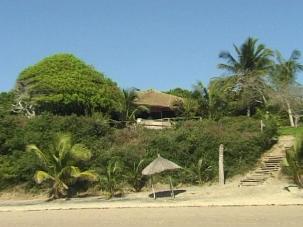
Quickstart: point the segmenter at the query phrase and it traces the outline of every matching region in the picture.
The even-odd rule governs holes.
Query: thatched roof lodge
[[[136,99],[134,104],[147,106],[150,110],[150,114],[144,114],[147,115],[142,117],[144,118],[148,118],[157,119],[173,117],[175,116],[174,106],[179,102],[183,102],[183,99],[180,97],[164,93],[159,91],[154,90],[150,89],[152,90],[142,91],[138,91],[137,95],[137,99]]]

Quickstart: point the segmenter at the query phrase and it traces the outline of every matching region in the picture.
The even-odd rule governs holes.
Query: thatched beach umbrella
[[[153,175],[157,173],[160,173],[164,171],[171,170],[181,169],[182,167],[164,158],[162,158],[158,153],[158,157],[149,164],[142,172],[143,175],[147,175],[151,176],[151,181],[154,198],[155,199],[156,197],[153,185],[152,176]],[[174,196],[173,186],[172,184],[171,177],[169,177],[170,181],[171,194],[173,198]]]

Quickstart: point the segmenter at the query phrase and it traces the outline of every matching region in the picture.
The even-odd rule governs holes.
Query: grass
[[[291,127],[280,127],[278,130],[278,134],[281,135],[291,135],[295,136],[295,137],[299,135],[303,135],[303,126],[297,128]]]

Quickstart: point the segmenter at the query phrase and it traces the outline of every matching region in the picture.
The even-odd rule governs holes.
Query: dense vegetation
[[[16,92],[18,97],[28,101],[28,102],[35,103],[37,111],[42,112],[48,111],[57,114],[65,115],[74,113],[84,115],[90,115],[94,112],[102,112],[108,114],[120,111],[122,99],[122,94],[116,84],[99,72],[79,59],[69,54],[58,54],[46,58],[34,65],[29,67],[21,72],[17,82]]]
[[[284,163],[283,169],[285,173],[291,177],[292,177],[293,181],[301,188],[303,188],[303,135],[302,128],[298,130],[294,130],[286,129],[281,132],[287,132],[287,134],[291,134],[296,137],[295,138],[295,146],[291,148],[286,151],[286,159]]]
[[[296,79],[303,67],[300,63],[300,52],[295,49],[289,59],[285,60],[279,52],[275,53],[256,39],[248,38],[240,47],[234,45],[235,55],[227,51],[220,52],[219,56],[224,62],[217,66],[223,70],[224,76],[213,78],[207,87],[198,81],[191,90],[180,88],[170,89],[167,93],[182,97],[184,101],[175,104],[174,111],[183,121],[175,122],[174,128],[159,130],[149,130],[133,125],[137,114],[143,111],[148,112],[148,107],[135,105],[136,89],[121,90],[115,83],[86,63],[70,54],[59,54],[48,57],[22,71],[17,79],[16,86],[12,91],[0,94],[0,190],[21,184],[28,189],[50,189],[50,194],[55,198],[73,195],[79,191],[90,189],[107,191],[110,197],[126,189],[138,191],[147,185],[147,179],[141,175],[142,169],[159,154],[185,168],[173,174],[174,183],[199,184],[216,180],[218,173],[218,150],[220,143],[225,145],[225,170],[228,177],[243,173],[251,168],[259,157],[272,143],[277,131],[277,125],[282,126],[289,124],[293,127],[298,125],[301,114],[303,89]],[[260,119],[265,123],[264,132],[260,131]],[[165,175],[158,180],[166,181]],[[34,182],[40,183],[46,182],[38,186]],[[301,166],[297,172],[301,173]],[[189,120],[196,118],[200,120]]]
[[[141,173],[134,181],[135,173],[132,168],[144,160],[139,170],[146,166],[158,153],[182,166],[186,169],[178,172],[175,179],[178,183],[188,183],[197,184],[200,178],[205,182],[213,180],[217,178],[218,147],[222,143],[226,146],[225,163],[228,176],[245,172],[254,165],[260,155],[271,143],[277,129],[271,122],[267,122],[266,130],[261,134],[260,130],[259,121],[245,117],[235,118],[224,118],[219,121],[187,121],[178,125],[176,129],[156,130],[150,130],[141,128],[131,129],[117,129],[110,127],[106,119],[98,115],[90,117],[72,115],[68,116],[41,115],[32,119],[16,116],[11,116],[1,120],[1,128],[6,130],[1,136],[1,147],[0,166],[1,187],[4,188],[16,184],[26,183],[29,187],[33,187],[33,177],[36,170],[45,170],[45,164],[41,163],[32,152],[24,152],[27,144],[36,144],[42,152],[54,153],[54,140],[59,132],[70,132],[73,136],[73,143],[80,143],[91,152],[92,158],[76,165],[82,170],[95,170],[98,175],[104,177],[108,174],[108,166],[115,162],[121,169],[120,173],[114,173],[112,177],[117,177],[115,184],[129,188],[133,187],[137,191],[141,180],[141,188],[147,180],[141,178]],[[196,172],[199,159],[203,160],[201,172]],[[108,182],[101,182],[100,187],[106,189]],[[82,186],[86,185],[84,181]]]

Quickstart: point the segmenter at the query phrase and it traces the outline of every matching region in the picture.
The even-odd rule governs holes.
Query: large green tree
[[[14,96],[13,92],[0,92],[0,117],[2,117],[11,113],[13,102],[14,104]]]
[[[193,99],[197,100],[198,104],[199,104],[198,111],[198,115],[205,117],[209,115],[209,100],[210,102],[209,92],[208,90],[201,81],[197,81],[193,86],[192,97]]]
[[[135,102],[137,98],[137,91],[135,88],[131,88],[129,89],[123,89],[123,101],[121,114],[122,120],[123,121],[126,123],[134,122],[137,114],[141,113],[142,112],[149,112],[149,108],[143,105],[136,105]]]
[[[236,111],[241,111],[241,107],[239,107],[238,102],[239,97],[237,96],[235,92],[232,92],[232,90],[236,81],[235,77],[216,77],[218,78],[213,78],[210,82],[208,87],[209,95],[209,114],[210,118],[217,119],[221,118],[222,116],[229,115],[236,115],[240,114]]]
[[[17,99],[33,104],[37,112],[42,112],[46,111],[64,115],[74,113],[80,115],[89,115],[95,112],[102,112],[108,114],[121,111],[122,93],[115,83],[104,75],[71,54],[57,54],[46,58],[34,65],[27,68],[21,72],[17,81],[16,89]]]
[[[191,98],[192,94],[192,91],[190,90],[185,89],[181,88],[177,87],[179,88],[170,89],[169,91],[165,92],[165,93],[173,95],[184,98]]]
[[[209,107],[209,96],[207,88],[205,87],[201,81],[197,81],[193,86],[192,90],[189,90],[180,88],[176,88],[172,89],[165,93],[167,93],[173,95],[178,96],[183,98],[183,101],[175,104],[176,112],[177,110],[177,115],[185,117],[193,117],[198,116],[205,117],[208,115]]]
[[[295,127],[295,123],[294,116],[298,116],[302,114],[302,108],[303,108],[302,102],[303,94],[303,89],[301,85],[296,82],[297,77],[298,73],[303,72],[303,65],[299,61],[301,57],[301,54],[299,50],[294,50],[288,60],[284,58],[278,50],[276,54],[277,61],[270,75],[270,80],[272,88],[271,98],[273,102],[279,105],[283,110],[287,111],[289,118],[291,127]],[[301,112],[301,113],[293,113],[296,112]]]
[[[233,56],[230,52],[226,51],[222,51],[218,56],[227,62],[226,63],[218,64],[218,68],[223,70],[227,73],[228,77],[225,81],[228,81],[229,84],[233,83],[232,87],[226,90],[227,92],[234,93],[232,96],[236,97],[241,105],[246,107],[248,117],[251,113],[251,109],[261,103],[266,102],[266,96],[265,94],[266,86],[263,80],[263,77],[268,74],[272,66],[272,60],[273,52],[269,49],[263,44],[259,44],[257,39],[249,37],[240,47],[234,46],[236,56]]]

